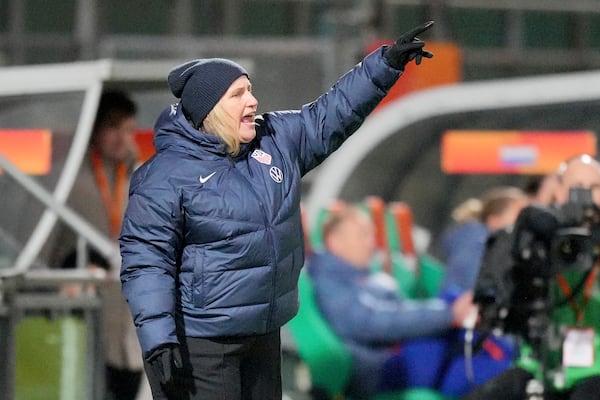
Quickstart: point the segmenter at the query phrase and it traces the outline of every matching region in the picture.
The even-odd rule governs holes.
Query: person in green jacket
[[[534,385],[539,383],[545,400],[589,400],[600,399],[600,302],[600,287],[598,283],[598,271],[600,263],[594,260],[594,264],[584,268],[561,265],[548,280],[548,297],[554,306],[549,315],[548,329],[544,331],[541,340],[542,344],[537,346],[525,338],[520,357],[513,368],[463,397],[463,400],[515,400],[528,399],[528,393],[541,391]],[[558,182],[554,196],[557,210],[563,210],[560,214],[565,214],[564,210],[563,206],[571,201],[570,194],[573,188],[589,189],[595,206],[600,206],[600,162],[587,154],[583,154],[571,158],[562,163],[558,169],[556,175]],[[555,258],[549,261],[554,265]],[[550,257],[556,257],[552,251]]]

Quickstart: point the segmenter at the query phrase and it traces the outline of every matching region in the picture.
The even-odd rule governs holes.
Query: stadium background
[[[424,39],[442,49],[429,65],[443,65],[423,76],[408,69],[405,82],[422,82],[422,87],[402,87],[397,98],[426,87],[428,82],[439,84],[473,83],[599,70],[600,66],[600,0],[269,0],[132,0],[128,1],[60,0],[0,0],[0,68],[99,60],[164,61],[173,66],[185,59],[216,56],[234,58],[249,67],[261,111],[296,108],[319,95],[375,45],[394,38],[410,28],[432,18],[437,23]],[[599,99],[587,99],[568,103],[471,111],[438,116],[400,128],[397,133],[373,147],[371,154],[358,164],[339,193],[344,200],[361,200],[367,195],[378,195],[386,201],[403,200],[412,207],[416,222],[436,234],[448,222],[450,209],[468,196],[480,194],[483,189],[498,184],[523,184],[526,177],[512,174],[446,175],[440,168],[440,137],[448,129],[505,130],[583,130],[600,133]],[[25,212],[25,205],[36,202],[29,197],[25,201],[0,178],[0,198],[6,209],[0,216],[0,234],[4,230],[24,242],[42,211]],[[140,126],[151,128],[159,108],[173,101],[165,86],[159,94],[141,84],[115,81],[106,85],[125,85],[134,92],[140,105]],[[79,104],[81,96],[39,96],[45,107],[25,105],[23,113],[30,109],[37,112],[37,118],[57,122],[64,107],[53,103]],[[23,114],[11,115],[11,99],[0,99],[0,121],[23,120]],[[56,175],[36,177],[49,189],[56,182]],[[310,193],[314,175],[305,178],[306,194]],[[452,68],[454,73],[447,77],[445,67]],[[599,85],[597,76],[589,85]]]

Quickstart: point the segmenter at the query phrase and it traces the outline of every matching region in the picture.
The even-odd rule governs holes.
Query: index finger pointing
[[[421,33],[429,29],[434,23],[434,21],[429,21],[421,25],[402,35],[404,37],[410,38],[411,39],[415,37]]]

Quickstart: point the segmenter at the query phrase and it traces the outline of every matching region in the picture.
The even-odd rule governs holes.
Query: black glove
[[[183,365],[181,353],[178,345],[174,343],[170,343],[159,347],[152,352],[146,359],[146,360],[150,367],[152,374],[159,379],[161,384],[166,384],[171,382],[174,376],[173,371],[174,368],[182,368]]]
[[[414,59],[417,65],[419,65],[423,57],[432,58],[433,54],[423,50],[425,43],[416,36],[430,28],[434,23],[432,20],[420,26],[415,28],[408,32],[403,34],[400,38],[396,40],[394,44],[385,51],[384,56],[391,67],[403,71],[407,63]]]

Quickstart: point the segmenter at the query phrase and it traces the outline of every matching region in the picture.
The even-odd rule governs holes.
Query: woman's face
[[[247,143],[253,140],[256,136],[255,123],[255,118],[258,104],[257,100],[252,93],[252,86],[249,80],[246,76],[241,76],[233,82],[221,99],[220,102],[225,112],[232,117],[237,126],[238,138],[243,143]]]

